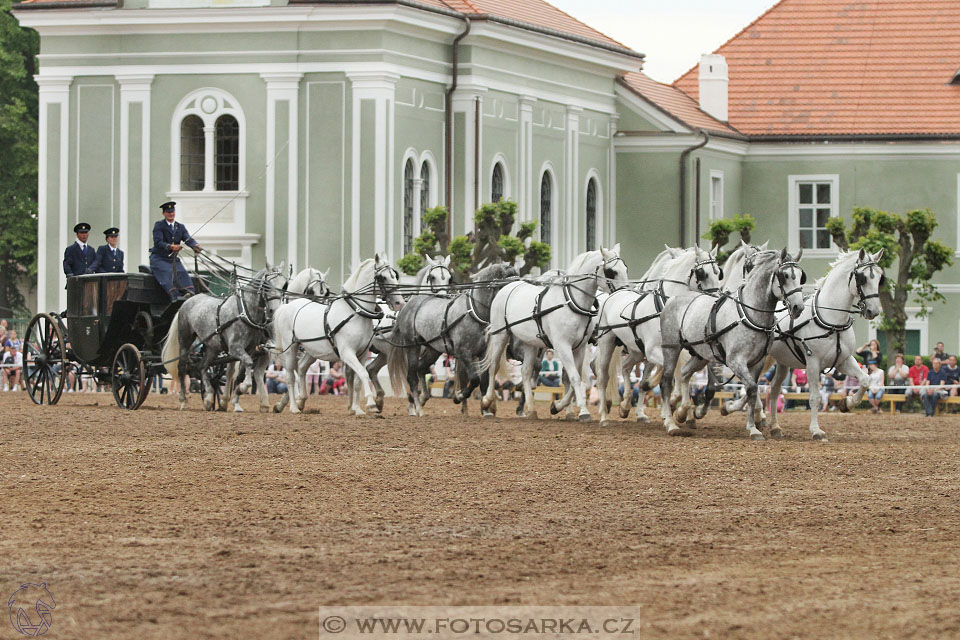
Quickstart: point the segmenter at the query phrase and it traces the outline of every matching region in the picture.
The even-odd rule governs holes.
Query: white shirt
[[[81,242],[82,241],[77,240],[76,243],[77,244],[80,246],[81,250],[85,252],[86,246],[86,244]]]
[[[4,357],[5,361],[9,359],[14,361],[12,363],[4,362],[4,364],[11,364],[17,367],[22,367],[22,353],[18,351],[16,355],[15,360],[8,352]]]
[[[884,373],[882,369],[877,368],[877,369],[869,374],[870,378],[870,391],[875,393],[881,389],[884,385]]]

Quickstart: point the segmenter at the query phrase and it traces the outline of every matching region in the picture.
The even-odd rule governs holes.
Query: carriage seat
[[[138,268],[139,273],[148,274],[152,274],[152,271],[149,265],[141,264]]]

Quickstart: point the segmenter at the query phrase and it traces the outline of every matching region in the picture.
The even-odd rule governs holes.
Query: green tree
[[[733,233],[738,232],[742,241],[750,245],[751,233],[756,223],[755,219],[749,214],[739,214],[731,218],[723,218],[713,221],[706,232],[702,237],[711,241],[711,248],[718,247],[717,263],[723,265],[733,251],[722,251]]]
[[[857,250],[862,248],[872,253],[885,249],[880,265],[886,271],[886,284],[879,292],[883,315],[879,328],[887,333],[887,344],[893,353],[904,352],[906,344],[906,303],[911,296],[920,306],[919,316],[924,317],[932,304],[946,300],[931,282],[932,277],[939,271],[951,265],[953,250],[939,241],[930,239],[938,224],[935,214],[928,209],[910,211],[903,215],[867,208],[855,207],[849,229],[842,218],[830,218],[827,227],[835,243],[843,250]],[[896,270],[891,269],[898,260]]]
[[[528,222],[520,225],[515,235],[510,235],[515,223],[517,204],[509,200],[502,200],[497,203],[483,205],[475,214],[475,232],[468,236],[456,236],[445,245],[441,233],[445,230],[446,208],[438,207],[427,212],[424,219],[429,228],[415,240],[413,251],[402,258],[397,265],[406,273],[413,275],[424,265],[423,256],[451,255],[454,272],[461,280],[499,259],[512,265],[517,257],[522,257],[521,275],[526,275],[535,267],[542,267],[549,263],[551,252],[549,245],[533,240],[536,222]]]
[[[33,77],[36,70],[36,57],[39,51],[39,36],[34,30],[21,28],[11,13],[12,0],[0,0],[0,147],[5,151],[0,157],[0,238],[0,317],[25,311],[25,301],[19,286],[35,277],[37,254],[37,223],[38,89]]]

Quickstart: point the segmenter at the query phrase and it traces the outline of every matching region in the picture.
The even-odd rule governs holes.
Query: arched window
[[[200,191],[204,189],[205,164],[205,141],[203,120],[196,115],[188,115],[182,120],[180,128],[180,151],[181,187],[182,191]]]
[[[431,186],[430,179],[430,165],[425,161],[421,164],[420,177],[421,182],[420,189],[420,224],[421,232],[426,229],[423,219],[424,214],[430,207],[430,190]]]
[[[597,187],[596,180],[591,178],[588,183],[586,198],[586,250],[591,251],[596,249],[596,227],[597,205]]]
[[[540,190],[540,231],[541,241],[550,245],[551,239],[551,224],[552,202],[552,183],[550,173],[544,170],[541,181]]]
[[[491,187],[491,202],[496,203],[502,199],[504,195],[504,174],[503,165],[499,162],[495,164],[493,169]]]
[[[414,228],[414,164],[412,159],[408,159],[405,165],[404,171],[403,194],[404,192],[403,209],[403,250],[404,256],[413,250]]]
[[[231,115],[222,115],[217,119],[215,127],[215,144],[216,154],[215,161],[216,191],[235,191],[239,189],[239,165],[240,161],[239,140],[239,126],[236,119]]]

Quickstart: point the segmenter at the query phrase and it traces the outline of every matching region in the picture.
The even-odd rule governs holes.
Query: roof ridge
[[[790,0],[777,0],[774,4],[745,26],[714,50],[714,53],[725,47],[740,36],[749,29],[781,5]],[[692,66],[692,67],[675,79],[672,85],[674,86],[699,67],[699,61]]]

